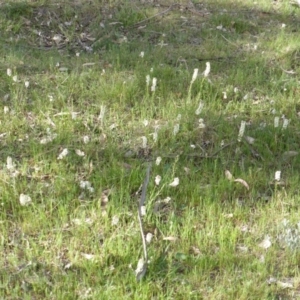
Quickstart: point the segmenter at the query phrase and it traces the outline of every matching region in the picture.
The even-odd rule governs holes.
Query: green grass
[[[161,6],[130,1],[68,1],[63,4],[53,1],[12,1],[0,4],[0,62],[0,123],[1,161],[0,178],[0,299],[297,299],[300,294],[300,277],[298,267],[300,243],[299,214],[299,114],[299,35],[297,31],[300,13],[298,8],[284,1],[210,1],[194,2],[194,10],[186,9],[184,1],[168,10],[171,1],[162,1]],[[138,202],[148,165],[152,165],[146,200],[146,214],[143,218],[144,233],[154,235],[148,246],[148,270],[140,282],[136,280],[135,271],[139,260],[144,255],[138,219]],[[244,135],[237,141],[242,120],[246,122]],[[212,67],[208,78],[202,75],[208,61]],[[195,67],[199,69],[199,75],[193,83],[192,78]],[[173,187],[169,185],[178,176],[180,185]],[[157,78],[156,90],[151,92],[153,78]],[[263,248],[267,235],[271,242],[270,247]],[[275,180],[275,171],[281,171],[280,181]],[[159,185],[154,184],[158,174],[161,178]],[[290,120],[287,127],[283,128],[284,119]],[[279,123],[278,127],[273,126],[276,116]],[[156,164],[156,158],[161,156],[161,164]],[[20,199],[30,201],[22,206]],[[195,114],[201,102],[202,110]],[[224,174],[232,173],[232,180]]]

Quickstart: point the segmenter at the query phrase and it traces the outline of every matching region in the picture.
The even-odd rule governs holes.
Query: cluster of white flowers
[[[13,75],[12,73],[12,69],[8,68],[7,71],[7,75],[8,77],[12,77],[12,80],[17,83],[20,82],[21,82],[18,77],[17,75],[11,76]],[[28,88],[29,88],[30,82],[27,80],[25,80],[24,83],[25,87]]]
[[[85,181],[83,180],[81,181],[80,181],[79,185],[82,190],[87,190],[91,193],[95,192],[94,191],[94,189],[89,181]]]

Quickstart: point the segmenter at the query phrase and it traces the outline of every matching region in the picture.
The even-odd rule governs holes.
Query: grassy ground
[[[168,1],[145,3],[130,1],[12,1],[0,4],[1,55],[0,90],[1,191],[0,228],[0,299],[300,299],[299,255],[300,241],[299,204],[300,133],[299,76],[300,67],[299,8],[286,1],[193,1],[193,6],[184,1],[178,4]],[[141,222],[147,239],[148,262],[145,276],[137,281],[135,270],[144,253],[138,218],[138,201],[146,190],[146,213]],[[150,165],[151,171],[147,189],[141,188]],[[210,73],[203,75],[209,61],[211,68]]]

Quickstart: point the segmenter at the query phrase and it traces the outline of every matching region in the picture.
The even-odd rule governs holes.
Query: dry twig
[[[138,217],[143,247],[144,256],[142,260],[139,261],[137,270],[136,271],[136,277],[138,281],[142,279],[144,276],[146,272],[147,268],[147,261],[148,259],[146,241],[145,236],[143,228],[142,218],[143,214],[142,209],[144,207],[146,199],[147,185],[148,187],[150,176],[151,165],[150,162],[147,168],[146,175],[142,188],[142,192],[138,208]]]

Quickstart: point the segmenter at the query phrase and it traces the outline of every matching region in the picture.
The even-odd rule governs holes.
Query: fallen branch
[[[211,155],[207,155],[199,154],[201,155],[194,153],[196,154],[189,154],[186,156],[190,157],[205,158],[213,158],[220,152],[226,148],[232,145],[236,144],[236,142],[232,142],[230,143],[229,143],[225,145],[216,151],[212,154]]]

